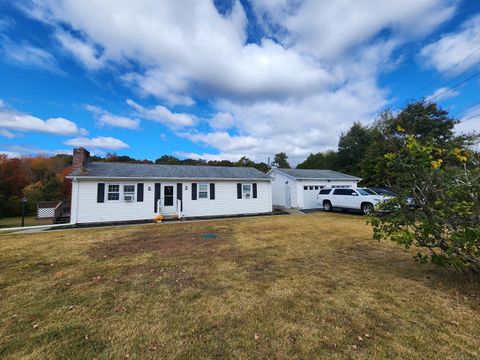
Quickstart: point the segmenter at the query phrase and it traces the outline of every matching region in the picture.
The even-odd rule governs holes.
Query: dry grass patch
[[[27,235],[7,235],[0,238],[0,359],[21,358],[116,359],[120,358],[237,359],[264,358],[294,359],[317,358],[341,359],[346,358],[373,359],[395,358],[450,359],[476,359],[480,353],[480,296],[477,279],[458,279],[458,275],[430,266],[413,263],[411,254],[389,243],[377,243],[371,240],[371,231],[360,216],[316,213],[305,216],[264,217],[229,220],[51,232]],[[203,239],[205,233],[218,234],[216,239]]]

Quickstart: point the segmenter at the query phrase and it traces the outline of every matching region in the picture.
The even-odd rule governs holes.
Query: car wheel
[[[364,203],[363,205],[362,203],[361,209],[364,215],[368,215],[374,212],[374,208],[373,204],[369,203]]]
[[[332,206],[330,201],[326,201],[323,203],[323,207],[324,211],[328,212],[332,211]]]

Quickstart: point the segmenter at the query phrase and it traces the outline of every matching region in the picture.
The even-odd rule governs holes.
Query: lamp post
[[[25,197],[23,197],[22,200],[22,225],[20,226],[24,227],[25,213],[25,207],[28,202],[27,198]]]

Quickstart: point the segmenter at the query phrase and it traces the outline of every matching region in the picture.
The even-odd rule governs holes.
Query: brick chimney
[[[75,170],[81,168],[83,168],[89,161],[90,153],[85,148],[82,147],[73,149],[73,155],[72,168]]]

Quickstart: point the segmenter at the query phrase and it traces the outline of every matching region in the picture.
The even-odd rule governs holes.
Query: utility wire
[[[480,101],[478,101],[465,107],[451,114],[453,116],[458,115],[456,114],[462,113],[466,110],[467,110],[479,104],[480,104]]]
[[[461,123],[464,122],[471,120],[477,117],[480,117],[480,113],[475,115],[474,115],[460,121]]]
[[[436,83],[441,79],[443,78],[454,69],[465,61],[470,58],[477,53],[480,52],[480,46],[461,60],[442,73],[433,80],[431,81],[414,94],[414,97],[428,88],[432,85]],[[457,78],[462,75],[472,67],[473,66],[470,66],[460,74],[450,81],[451,82]]]
[[[465,83],[479,76],[480,76],[480,71],[475,73],[474,74],[458,83],[451,87],[445,90],[434,96],[433,96],[428,99],[430,101],[439,97],[451,91]]]

